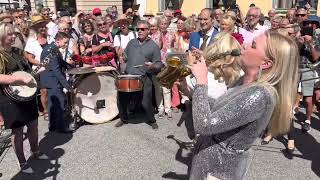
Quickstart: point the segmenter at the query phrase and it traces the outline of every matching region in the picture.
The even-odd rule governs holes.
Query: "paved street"
[[[174,119],[171,122],[166,119],[158,120],[159,126],[159,130],[154,132],[149,125],[142,123],[130,124],[115,130],[114,125],[117,121],[109,123],[97,125],[85,125],[72,135],[67,135],[52,133],[46,133],[47,129],[47,122],[42,119],[39,120],[40,138],[40,144],[42,151],[46,153],[51,159],[50,161],[29,160],[30,164],[37,171],[36,175],[30,176],[19,173],[17,161],[12,148],[10,148],[3,153],[0,160],[0,172],[4,174],[0,179],[21,179],[25,180],[50,179],[61,179],[65,180],[84,179],[117,179],[122,180],[126,179],[141,180],[172,179],[187,179],[187,175],[188,165],[190,161],[188,157],[189,152],[180,141],[189,141],[184,124],[178,127],[177,124],[180,119],[181,113],[175,115]],[[277,179],[286,180],[299,179],[306,180],[315,180],[320,178],[320,120],[314,119],[312,131],[308,134],[301,133],[299,124],[295,123],[296,129],[296,145],[297,149],[294,153],[293,159],[286,158],[282,152],[285,146],[281,143],[286,139],[279,138],[272,141],[269,145],[261,146],[259,140],[254,147],[253,159],[247,174],[247,180],[254,180],[259,179],[264,180]],[[176,141],[169,135],[173,135],[179,141]],[[26,139],[25,145],[29,150]],[[26,155],[31,154],[27,151]]]

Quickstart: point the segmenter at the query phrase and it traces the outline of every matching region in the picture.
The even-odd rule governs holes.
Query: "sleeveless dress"
[[[37,107],[36,98],[32,99],[31,101],[23,102],[16,102],[12,100],[5,95],[1,86],[0,87],[0,112],[2,115],[4,119],[4,124],[6,129],[10,129],[22,127],[30,122],[34,120],[37,120],[38,116],[38,112]],[[5,69],[5,74],[9,74],[16,71],[21,71],[20,66],[24,71],[30,71],[30,68],[27,63],[17,51],[15,49],[11,55],[16,61],[10,60],[11,59],[3,60],[5,59],[0,59],[0,61],[4,62],[5,63],[0,63],[1,67],[0,68],[2,71],[3,74],[3,69]],[[3,58],[3,56],[0,56],[0,58]],[[20,64],[19,68],[18,62]]]

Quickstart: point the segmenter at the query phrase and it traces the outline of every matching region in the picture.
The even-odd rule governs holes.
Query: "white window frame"
[[[166,11],[166,2],[165,1],[167,0],[158,0],[158,11],[160,12],[164,12],[165,9]],[[179,6],[181,2],[180,1],[180,0],[176,0],[179,1]]]

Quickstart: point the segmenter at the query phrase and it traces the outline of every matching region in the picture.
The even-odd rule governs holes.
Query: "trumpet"
[[[161,85],[170,89],[171,89],[174,83],[175,82],[179,79],[183,78],[191,74],[191,72],[190,65],[187,65],[183,63],[181,58],[177,56],[173,53],[170,53],[170,58],[169,55],[167,60],[167,65],[156,77],[157,79]],[[233,49],[233,50],[221,53],[216,54],[211,57],[208,58],[207,61],[214,60],[221,58],[222,58],[228,55],[235,56],[240,56],[241,53],[239,49]],[[185,55],[185,53],[182,54]]]

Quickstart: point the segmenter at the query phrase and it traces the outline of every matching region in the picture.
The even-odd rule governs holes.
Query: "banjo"
[[[53,55],[51,54],[56,52],[52,51],[54,49],[48,49],[48,51],[51,51],[41,63],[30,73],[23,71],[16,71],[10,74],[12,75],[16,75],[21,76],[28,77],[32,79],[30,83],[26,85],[20,83],[16,83],[8,85],[1,85],[3,90],[4,94],[12,100],[18,102],[24,102],[32,100],[35,97],[37,90],[38,83],[35,77],[34,77],[42,67],[46,67],[49,63],[52,56]]]
[[[2,85],[3,90],[4,94],[12,100],[14,101],[23,102],[32,100],[36,94],[38,84],[36,78],[34,77],[40,69],[40,68],[48,65],[49,63],[49,58],[47,58],[43,60],[44,61],[39,65],[30,73],[23,71],[16,71],[10,74],[13,75],[22,76],[31,78],[32,79],[30,83],[27,85],[21,85],[21,83],[16,83],[8,85]]]

